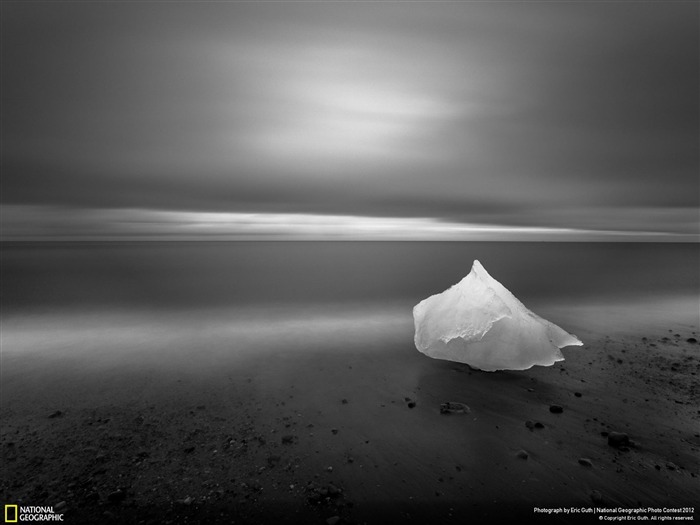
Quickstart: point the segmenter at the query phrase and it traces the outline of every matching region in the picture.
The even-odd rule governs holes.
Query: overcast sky
[[[185,223],[195,234],[222,220],[234,233],[242,221],[258,224],[314,224],[360,232],[389,223],[410,233],[429,226],[497,228],[493,231],[655,232],[699,235],[700,4],[696,2],[77,2],[2,2],[2,178],[3,234],[77,232],[82,227],[117,232],[120,224],[143,233]]]

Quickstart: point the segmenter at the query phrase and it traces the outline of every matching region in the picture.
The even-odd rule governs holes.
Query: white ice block
[[[463,363],[485,371],[508,370],[525,370],[535,365],[548,366],[565,359],[559,349],[566,346],[579,346],[583,344],[577,337],[568,333],[556,325],[540,317],[528,309],[500,283],[491,277],[480,263],[475,259],[471,272],[458,283],[442,293],[427,298],[414,307],[415,343],[418,350],[430,357]]]

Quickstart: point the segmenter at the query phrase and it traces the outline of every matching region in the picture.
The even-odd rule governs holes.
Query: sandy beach
[[[692,298],[633,307],[623,305],[555,307],[541,313],[580,336],[586,346],[564,348],[565,362],[518,372],[479,373],[464,365],[430,359],[415,350],[411,314],[401,304],[376,310],[348,307],[312,311],[287,310],[201,315],[194,320],[185,313],[149,317],[132,313],[54,319],[25,317],[4,322],[2,366],[2,500],[23,505],[52,505],[70,523],[456,523],[522,519],[561,523],[597,521],[599,514],[546,514],[533,509],[691,507],[700,491],[700,446],[697,375],[700,370],[700,348]],[[441,403],[466,403],[469,413],[441,414]],[[610,432],[627,433],[630,443],[617,448],[607,442]]]

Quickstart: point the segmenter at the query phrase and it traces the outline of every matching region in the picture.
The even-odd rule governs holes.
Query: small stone
[[[293,435],[284,435],[286,436],[282,436],[281,440],[282,444],[293,444],[298,442],[298,437]]]
[[[193,452],[195,449],[195,447],[194,446],[190,446],[183,449],[184,453],[188,454]]]
[[[329,517],[326,521],[327,525],[336,525],[339,523],[340,519],[340,517],[336,515],[336,516]]]
[[[329,472],[332,472],[333,471],[333,467],[332,466],[328,466],[326,470]]]
[[[338,433],[338,429],[336,428],[332,428],[331,430],[332,434],[337,435]]]
[[[194,500],[195,499],[190,496],[187,496],[186,498],[182,500],[182,502],[184,505],[189,506],[193,503]]]
[[[120,489],[117,489],[117,490],[110,493],[107,497],[108,501],[115,503],[117,503],[123,501],[126,497],[126,493]]]
[[[63,416],[63,412],[59,410],[56,410],[56,411],[52,413],[47,417],[51,419],[56,418]]]
[[[470,409],[465,403],[455,402],[451,401],[451,402],[442,403],[440,406],[440,414],[466,414],[470,413]]]
[[[341,401],[342,404],[348,404],[348,400],[344,398]]]
[[[407,406],[412,409],[413,408],[416,406],[416,402],[412,401],[410,402],[408,402]]]
[[[579,458],[578,461],[579,464],[586,467],[592,467],[592,463],[590,459],[586,458]]]
[[[549,407],[549,411],[552,413],[558,414],[563,413],[563,407],[562,407],[559,405],[552,405]]]
[[[541,429],[545,428],[545,425],[543,423],[539,422],[535,422],[534,427],[537,429]]]
[[[525,425],[528,429],[533,430],[535,426],[534,422],[529,420],[525,422]]]
[[[576,392],[574,393],[575,397],[582,397],[582,394],[580,392]]]
[[[693,337],[691,337],[686,340],[689,343],[697,343],[697,339]]]
[[[609,433],[607,437],[608,439],[608,445],[618,448],[626,447],[630,445],[629,437],[626,433],[616,432],[613,431]]]
[[[520,459],[526,460],[528,459],[529,455],[526,451],[521,449],[516,453],[516,457]]]
[[[602,493],[597,490],[593,490],[590,495],[591,499],[594,503],[601,503],[603,500]]]
[[[53,506],[53,510],[57,512],[61,512],[63,510],[67,507],[67,505],[66,501],[61,501],[59,502]]]

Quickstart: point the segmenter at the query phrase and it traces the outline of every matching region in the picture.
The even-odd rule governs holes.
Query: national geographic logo
[[[52,522],[56,521],[63,522],[63,513],[59,513],[55,512],[52,506],[18,506],[17,504],[11,505],[6,504],[4,508],[4,517],[5,523],[32,522]]]

